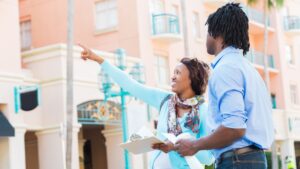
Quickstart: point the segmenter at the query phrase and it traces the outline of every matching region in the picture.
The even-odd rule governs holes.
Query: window
[[[201,34],[200,36],[200,21],[199,14],[196,12],[193,13],[193,19],[192,17],[193,21],[193,36],[197,38],[200,38]]]
[[[155,65],[156,69],[156,80],[158,84],[167,85],[169,84],[169,78],[170,80],[169,73],[168,58],[164,56],[156,55],[156,61]]]
[[[95,19],[96,26],[96,30],[100,30],[112,28],[116,27],[118,23],[118,19],[117,4],[117,0],[101,0],[103,1],[96,2],[95,7],[96,16]]]
[[[176,34],[180,33],[180,29],[179,14],[179,10],[177,5],[172,5],[171,10],[171,12],[169,12],[177,18],[172,17],[174,18],[170,19],[173,21],[169,22],[170,30],[171,33],[176,33]]]
[[[289,64],[295,64],[294,58],[292,50],[292,47],[288,45],[286,45],[285,49],[285,53],[287,61]]]
[[[293,84],[291,85],[290,86],[290,94],[291,98],[290,96],[291,102],[291,103],[295,104],[299,104],[298,96],[298,92],[297,85]]]
[[[151,0],[150,3],[150,14],[151,26],[152,34],[155,33],[161,33],[166,31],[166,27],[165,23],[166,21],[166,17],[162,16],[164,13],[164,2],[161,0]],[[153,18],[154,16],[155,18],[155,19]],[[153,23],[154,22],[156,23]]]
[[[277,108],[276,95],[275,94],[271,94],[271,96],[272,108],[275,109]]]
[[[32,42],[31,25],[31,21],[29,20],[25,21],[24,21],[20,23],[20,30],[21,46],[21,50],[26,50],[31,48]]]
[[[164,2],[161,0],[151,0],[150,7],[150,11],[151,15],[154,14],[159,14],[164,13]]]

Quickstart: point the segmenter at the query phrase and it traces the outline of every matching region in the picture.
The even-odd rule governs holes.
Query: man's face
[[[211,55],[215,55],[216,51],[216,41],[208,32],[207,36],[206,45],[207,49],[207,53]]]

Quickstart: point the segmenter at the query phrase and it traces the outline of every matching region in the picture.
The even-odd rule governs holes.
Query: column
[[[284,140],[281,146],[281,152],[283,168],[287,168],[285,161],[286,156],[288,156],[292,157],[293,160],[296,165],[295,153],[294,140],[292,139],[286,139],[288,140]]]
[[[36,134],[38,138],[39,163],[39,168],[44,169],[65,169],[65,135],[61,126],[56,126],[54,127],[48,128],[38,132]],[[72,168],[75,169],[79,169],[79,163],[78,142],[78,137],[79,127],[81,126],[74,126],[73,129],[73,143],[72,148],[73,146],[72,152],[73,156],[72,157],[72,163],[73,161]]]
[[[106,139],[107,160],[108,169],[121,169],[125,167],[124,164],[124,156],[123,149],[118,145],[123,142],[122,139],[122,129],[120,128],[116,128],[118,129],[106,129],[102,131],[102,132]]]
[[[9,169],[24,169],[26,168],[25,151],[25,137],[26,127],[24,126],[15,126],[15,135],[14,137],[10,137],[8,138],[9,156]]]

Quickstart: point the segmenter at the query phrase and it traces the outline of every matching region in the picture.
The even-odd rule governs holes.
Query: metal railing
[[[81,104],[77,106],[77,110],[78,122],[84,124],[105,125],[103,124],[117,125],[121,125],[121,112],[120,105],[110,101],[105,102],[100,100],[92,100],[94,101],[89,101],[85,103]]]
[[[256,51],[254,50],[250,50],[246,55],[245,57],[252,63],[255,64],[262,66],[264,66],[264,54],[261,52]],[[275,68],[274,56],[272,55],[268,55],[268,66],[271,68]]]
[[[162,13],[160,14],[153,14],[152,17],[152,27],[153,35],[166,34],[180,34],[179,25],[178,16],[172,14]]]
[[[250,21],[251,20],[252,20],[259,23],[264,25],[265,21],[264,20],[264,16],[263,12],[262,12],[258,10],[247,6],[243,6],[243,8],[242,8],[248,17]],[[268,17],[268,21],[267,21],[268,26],[271,26],[270,19],[270,17]]]
[[[284,23],[285,29],[286,31],[295,30],[300,30],[300,17],[298,16],[286,16],[284,19]]]

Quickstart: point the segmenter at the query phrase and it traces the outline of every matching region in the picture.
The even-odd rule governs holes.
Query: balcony
[[[256,50],[251,50],[245,55],[246,59],[250,61],[261,74],[263,73],[264,65],[264,54],[262,52],[254,51]],[[268,55],[268,64],[269,72],[272,74],[277,74],[278,72],[278,71],[275,66],[274,56],[272,55]]]
[[[180,41],[181,39],[182,41],[182,37],[180,33],[179,26],[178,16],[170,14],[164,13],[160,13],[162,14],[153,14],[152,17],[152,40],[156,42],[166,43],[168,44]]]
[[[248,6],[243,6],[243,11],[245,12],[249,19],[249,28],[251,33],[254,34],[263,34],[264,32],[264,22],[265,24],[264,16],[263,12],[256,9],[252,8]],[[273,32],[275,31],[273,27],[272,29],[271,26],[270,18],[269,16],[267,26],[268,24],[268,30]]]
[[[298,33],[299,35],[300,31],[300,17],[298,16],[286,16],[284,19],[284,24],[285,28],[284,26],[286,32],[289,33],[293,34],[294,33]]]
[[[247,53],[246,57],[250,62],[257,65],[264,66],[264,54],[262,52],[254,51],[256,50],[251,50]],[[273,68],[274,70],[275,66],[274,61],[274,57],[271,55],[269,55],[268,58],[268,64],[269,68]]]

